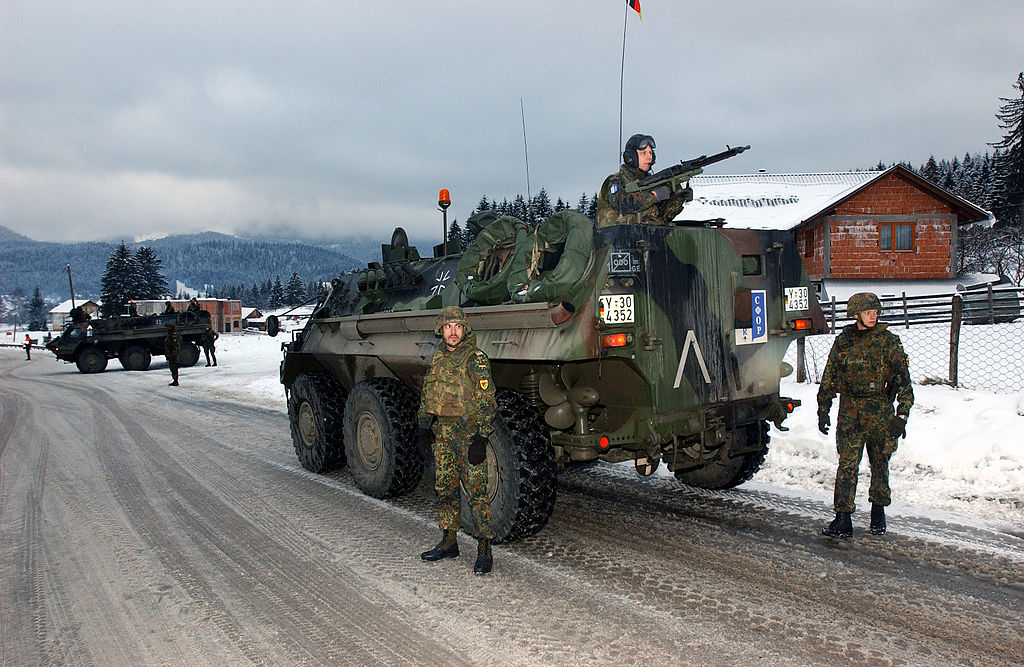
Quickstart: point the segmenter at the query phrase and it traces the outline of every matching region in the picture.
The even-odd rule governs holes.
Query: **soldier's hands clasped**
[[[890,436],[894,438],[906,437],[906,421],[904,418],[897,415],[890,420],[888,431]]]
[[[486,448],[488,439],[480,434],[475,434],[472,438],[468,451],[467,458],[468,462],[472,465],[478,465],[484,462],[486,458]]]
[[[818,424],[818,429],[823,435],[828,435],[831,422],[828,414],[819,415]]]

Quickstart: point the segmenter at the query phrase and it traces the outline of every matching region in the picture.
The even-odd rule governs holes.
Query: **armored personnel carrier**
[[[632,462],[643,476],[663,465],[685,484],[712,489],[730,488],[746,481],[763,465],[769,441],[769,422],[779,428],[798,402],[779,395],[780,378],[793,370],[782,360],[791,342],[826,325],[790,233],[727,228],[720,220],[676,223],[671,226],[615,226],[599,230],[581,213],[563,210],[533,228],[512,217],[476,216],[469,221],[476,239],[462,254],[448,254],[439,246],[430,258],[421,258],[400,227],[382,248],[382,259],[357,272],[335,278],[306,323],[283,348],[280,378],[285,387],[294,448],[303,467],[316,472],[347,465],[360,489],[374,497],[398,496],[415,488],[431,458],[417,449],[415,417],[422,380],[439,339],[433,333],[439,308],[458,304],[465,309],[480,348],[490,357],[500,411],[488,446],[489,492],[496,540],[512,540],[535,533],[547,523],[555,500],[557,469],[572,462]],[[463,523],[472,531],[472,513],[463,511]]]
[[[173,321],[182,338],[180,367],[192,367],[198,362],[200,355],[199,344],[205,327],[211,325],[210,312],[184,312],[138,316],[118,316],[75,323],[67,325],[60,335],[52,339],[46,346],[60,360],[75,363],[80,372],[88,374],[102,372],[110,359],[117,358],[126,370],[146,371],[149,367],[153,356],[164,356],[164,339],[167,334],[166,324]]]

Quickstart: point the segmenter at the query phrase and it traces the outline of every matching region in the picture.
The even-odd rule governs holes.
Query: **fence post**
[[[831,315],[830,332],[835,332],[836,310],[836,300],[834,294],[831,297]]]
[[[954,294],[952,301],[950,332],[949,375],[950,384],[954,387],[958,387],[958,357],[959,341],[962,318],[963,306],[962,297],[958,294]]]
[[[909,317],[907,301],[906,293],[904,290],[902,294],[903,313],[904,317],[905,329],[909,329]]]
[[[994,324],[994,305],[992,284],[988,282],[987,289],[988,304],[989,320],[989,325]]]
[[[798,383],[804,383],[806,380],[805,355],[805,337],[802,337],[797,340],[797,347],[796,360],[797,364],[796,371],[797,375],[796,379]]]

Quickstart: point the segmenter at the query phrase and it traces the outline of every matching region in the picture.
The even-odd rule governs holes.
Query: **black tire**
[[[745,438],[750,442],[757,438],[760,431],[763,446],[761,450],[749,453],[724,461],[714,461],[700,468],[675,472],[675,478],[687,485],[710,490],[721,490],[733,488],[751,479],[764,463],[768,449],[769,436],[767,422],[761,421],[738,428],[737,436]]]
[[[345,466],[342,425],[345,393],[335,380],[324,374],[299,374],[291,385],[287,403],[291,434],[296,455],[304,468],[315,473],[321,473]]]
[[[498,412],[487,448],[488,494],[495,542],[509,542],[535,534],[545,526],[551,516],[556,498],[557,476],[547,428],[543,424],[537,411],[520,393],[506,389],[499,389],[497,394]],[[463,530],[471,534],[476,534],[475,522],[464,489],[460,515]]]
[[[194,366],[198,361],[200,357],[200,351],[197,345],[190,341],[183,341],[181,345],[179,357],[179,367],[185,368]]]
[[[394,497],[407,493],[417,486],[423,474],[423,462],[416,442],[416,404],[412,395],[399,381],[389,378],[373,378],[357,384],[352,388],[345,404],[344,421],[344,438],[346,459],[354,480],[363,492],[375,498]]]
[[[119,356],[119,360],[121,364],[126,370],[133,371],[147,371],[151,363],[152,357],[148,349],[138,345],[132,345],[123,350]]]
[[[80,350],[77,355],[76,360],[76,365],[81,373],[86,374],[97,373],[102,372],[106,368],[108,360],[103,350],[93,344]]]

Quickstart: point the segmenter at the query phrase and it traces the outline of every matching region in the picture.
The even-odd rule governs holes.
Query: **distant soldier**
[[[132,317],[138,316],[138,312],[137,307],[134,301],[130,301],[128,305],[128,315]]]
[[[906,423],[914,399],[907,357],[898,336],[888,331],[886,322],[877,322],[882,305],[874,293],[862,292],[854,295],[848,300],[847,311],[856,321],[843,329],[831,348],[817,396],[819,430],[827,436],[831,422],[829,415],[834,395],[841,394],[836,437],[839,459],[834,492],[835,519],[822,532],[825,536],[843,538],[853,536],[851,516],[855,509],[854,502],[861,459],[866,446],[870,464],[871,476],[868,498],[872,504],[870,526],[871,534],[886,533],[885,507],[891,503],[888,463],[897,446],[898,437],[906,437]],[[894,413],[893,400],[898,400],[898,407]]]
[[[89,316],[81,306],[76,306],[70,310],[70,316],[73,324],[77,324],[79,323],[88,321],[90,319]]]
[[[168,386],[179,386],[178,380],[179,362],[182,340],[173,322],[167,322],[166,327],[168,331],[164,341],[165,354],[170,370],[172,377],[172,381]]]
[[[213,331],[210,325],[204,327],[201,339],[201,343],[206,357],[206,367],[211,366],[210,360],[212,355],[212,365],[217,367],[217,361],[215,351],[215,341],[219,338],[219,334],[215,331]]]
[[[491,540],[493,536],[490,508],[486,496],[487,479],[486,448],[497,408],[488,357],[476,347],[476,337],[471,332],[469,322],[461,308],[451,306],[443,309],[437,319],[435,333],[444,338],[434,355],[425,377],[418,416],[422,437],[429,438],[431,422],[433,423],[436,488],[439,504],[439,525],[445,534],[436,547],[421,554],[422,560],[433,561],[459,556],[457,533],[460,523],[460,480],[465,488],[478,531],[478,548],[474,574],[487,574],[492,568]]]
[[[189,302],[187,309],[188,312],[200,312],[201,308],[200,304],[198,304],[196,297],[192,297]]]
[[[176,311],[173,305],[169,299],[165,303],[165,309],[162,314],[174,314]]]
[[[623,153],[623,163],[618,172],[607,177],[600,190],[597,207],[596,222],[599,228],[622,224],[666,225],[670,223],[682,210],[685,203],[692,200],[692,190],[688,187],[677,193],[672,193],[667,184],[651,190],[626,193],[624,188],[626,184],[648,176],[655,161],[655,141],[650,135],[635,134],[627,141]]]
[[[24,341],[22,345],[24,347],[26,354],[26,360],[29,361],[31,360],[31,346],[32,344],[30,336],[26,334]]]

